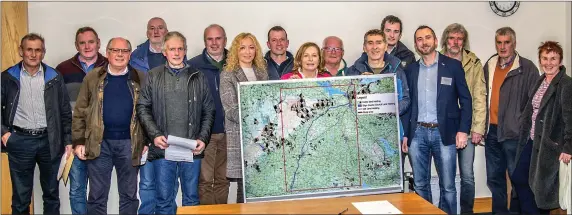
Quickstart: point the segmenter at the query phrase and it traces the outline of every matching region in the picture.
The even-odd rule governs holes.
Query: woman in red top
[[[331,77],[331,74],[327,72],[324,68],[324,60],[321,53],[318,45],[312,42],[307,42],[302,45],[298,50],[294,59],[293,71],[285,74],[281,77],[282,80],[289,79],[317,78],[327,77]]]

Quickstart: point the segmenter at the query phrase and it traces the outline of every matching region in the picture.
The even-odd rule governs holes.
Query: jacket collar
[[[556,93],[557,87],[560,81],[565,74],[566,73],[566,69],[564,66],[560,66],[560,71],[556,75],[551,81],[548,88],[545,93],[542,99],[541,98],[541,103],[539,108],[539,112],[541,110],[547,105],[548,101],[553,94]],[[531,91],[534,93],[536,92],[538,88],[545,79],[546,78],[546,74],[544,74],[538,79],[535,90]]]
[[[107,63],[107,58],[102,55],[102,54],[98,52],[97,55],[97,59],[95,63],[94,64],[94,68],[102,66],[106,63]],[[73,57],[69,59],[73,64],[81,68],[82,68],[81,63],[79,60],[79,53],[78,51]]]
[[[200,67],[208,69],[213,69],[218,70],[218,68],[210,63],[208,53],[206,48],[204,48],[202,53],[203,65],[199,65]],[[228,50],[226,49],[224,49],[224,58],[226,59],[228,56]],[[224,64],[223,67],[225,66]]]
[[[57,71],[46,64],[42,62],[41,63],[40,67],[41,66],[44,72],[44,79],[45,83],[49,82],[50,81],[58,76],[58,72]],[[7,72],[17,80],[19,81],[20,79],[20,75],[22,68],[21,69],[23,62],[22,60],[15,65],[10,68],[9,68]]]

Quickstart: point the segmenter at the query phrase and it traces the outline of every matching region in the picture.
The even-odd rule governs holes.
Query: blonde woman
[[[238,182],[237,203],[244,203],[243,188],[241,152],[239,126],[239,121],[237,91],[237,82],[243,82],[268,80],[267,67],[261,51],[261,47],[255,36],[249,33],[241,33],[234,38],[226,61],[227,63],[221,76],[221,81],[220,85],[221,91],[221,99],[225,115],[225,125],[227,140],[227,176],[230,181]]]
[[[331,74],[326,71],[324,67],[324,60],[321,52],[319,46],[315,43],[311,42],[307,42],[302,45],[298,50],[294,59],[294,64],[293,71],[285,74],[281,77],[282,80],[287,79],[293,79],[314,78],[331,77]]]

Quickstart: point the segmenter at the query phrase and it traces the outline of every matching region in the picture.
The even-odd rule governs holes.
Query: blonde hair
[[[226,61],[226,65],[224,70],[230,72],[238,70],[240,67],[238,56],[241,41],[248,38],[252,40],[255,46],[256,52],[255,56],[253,60],[253,67],[258,70],[262,71],[266,71],[266,62],[263,57],[260,44],[254,35],[250,33],[245,33],[243,32],[236,36],[233,41],[229,51]]]
[[[319,60],[318,69],[318,73],[321,74],[326,72],[324,64],[325,64],[325,61],[319,47],[316,43],[311,42],[307,42],[303,44],[302,44],[300,48],[298,50],[295,56],[294,61],[293,69],[292,73],[297,74],[302,68],[302,60],[304,53],[308,48],[312,47],[316,48],[318,54]]]

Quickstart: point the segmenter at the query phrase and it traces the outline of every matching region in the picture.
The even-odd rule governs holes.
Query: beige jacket
[[[487,104],[486,95],[486,83],[483,70],[483,66],[480,60],[474,53],[464,49],[462,51],[462,65],[465,72],[465,76],[466,80],[470,93],[472,97],[472,103],[473,107],[471,132],[482,134],[485,135],[486,113]],[[442,55],[444,51],[445,50],[441,50]]]

